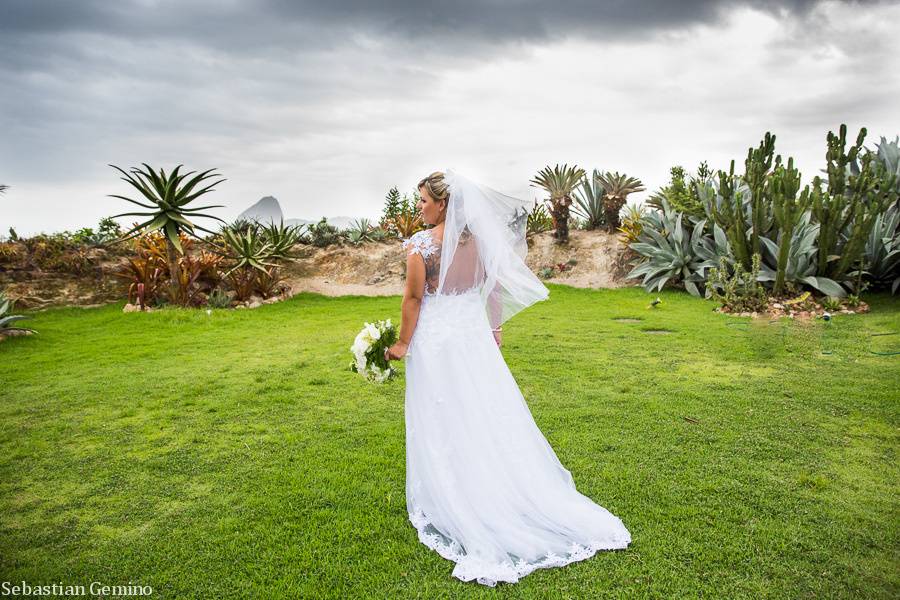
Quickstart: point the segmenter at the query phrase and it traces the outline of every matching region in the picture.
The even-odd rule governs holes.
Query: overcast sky
[[[543,196],[527,182],[545,165],[561,163],[621,172],[640,178],[649,191],[631,196],[635,202],[667,182],[671,165],[681,164],[693,172],[702,159],[723,170],[733,158],[741,170],[748,146],[756,146],[767,130],[777,134],[776,152],[795,157],[806,183],[824,166],[825,134],[846,122],[851,138],[866,125],[868,146],[900,134],[900,2],[579,1],[505,0],[430,3],[421,1],[354,2],[90,0],[0,0],[0,182],[11,187],[0,199],[0,233],[12,224],[20,234],[93,226],[101,217],[129,210],[129,204],[105,196],[132,192],[109,165],[216,168],[228,179],[203,204],[225,204],[214,213],[229,220],[264,195],[277,196],[288,219],[344,215],[377,218],[391,185],[409,193],[426,174],[449,166],[506,193],[529,199]]]

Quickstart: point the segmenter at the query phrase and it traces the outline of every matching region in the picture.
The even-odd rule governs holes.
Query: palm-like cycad
[[[168,253],[167,259],[173,288],[178,286],[176,278],[178,270],[176,254],[184,254],[179,235],[182,231],[201,240],[194,232],[195,228],[215,235],[214,232],[197,225],[190,220],[198,217],[215,219],[225,223],[222,219],[200,211],[223,206],[213,205],[193,208],[187,206],[199,197],[211,191],[214,186],[226,180],[222,178],[210,183],[205,183],[209,178],[222,176],[213,173],[213,168],[188,178],[196,172],[178,173],[183,165],[178,165],[168,174],[161,168],[157,174],[147,163],[142,163],[145,169],[133,168],[128,172],[115,165],[108,165],[123,173],[122,179],[138,190],[143,197],[144,203],[124,196],[112,194],[108,196],[125,200],[148,210],[147,212],[136,212],[124,213],[113,216],[149,216],[147,220],[136,225],[115,242],[121,242],[136,236],[143,232],[162,231],[166,237]]]
[[[619,214],[622,207],[626,202],[628,194],[646,190],[640,180],[633,177],[629,177],[624,174],[606,172],[595,174],[595,177],[605,191],[604,200],[604,206],[606,225],[610,233],[616,231],[620,224]]]
[[[568,242],[568,229],[569,207],[572,203],[571,193],[586,174],[584,170],[576,166],[569,167],[565,164],[561,167],[557,164],[553,169],[548,166],[541,170],[535,178],[531,180],[532,186],[544,188],[550,195],[551,214],[553,218],[557,243],[563,244]]]

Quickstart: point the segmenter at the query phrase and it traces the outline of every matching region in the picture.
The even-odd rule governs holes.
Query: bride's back
[[[440,290],[441,295],[456,295],[478,289],[484,280],[484,271],[475,239],[467,228],[461,232],[459,240],[446,258],[449,262],[444,275],[443,286]],[[439,290],[442,259],[444,259],[443,242],[434,238],[433,229],[427,229],[416,233],[403,243],[403,247],[407,249],[408,254],[417,253],[421,255],[425,264],[425,296],[436,296]]]

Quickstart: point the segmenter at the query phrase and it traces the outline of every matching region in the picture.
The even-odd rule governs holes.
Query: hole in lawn
[[[672,333],[672,330],[662,329],[643,329],[642,332],[650,334],[667,334]]]
[[[642,321],[642,319],[638,318],[626,318],[622,317],[624,318],[612,318],[613,321],[620,322],[633,323],[637,323]]]

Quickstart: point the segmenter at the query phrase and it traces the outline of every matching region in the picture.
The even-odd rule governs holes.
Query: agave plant
[[[372,241],[373,239],[372,235],[373,227],[367,218],[361,218],[351,222],[351,226],[346,231],[347,239],[354,245],[358,245],[366,241]]]
[[[5,193],[8,188],[9,190],[9,186],[7,185],[0,184],[0,193]]]
[[[564,163],[561,168],[558,164],[553,168],[548,166],[541,170],[530,182],[532,186],[542,188],[549,193],[550,211],[555,230],[554,235],[558,244],[564,244],[568,242],[569,234],[569,208],[572,203],[572,192],[578,185],[585,175],[585,171],[577,166],[570,167]]]
[[[598,179],[600,172],[594,168],[592,178],[585,177],[581,182],[577,190],[575,198],[575,204],[572,208],[572,212],[585,220],[585,228],[590,230],[595,229],[603,225],[605,221],[605,215],[603,199],[605,192]]]
[[[843,297],[847,295],[846,290],[836,281],[824,276],[817,276],[817,258],[819,250],[816,244],[819,233],[820,224],[811,222],[812,211],[807,209],[799,218],[792,231],[792,237],[785,263],[784,282],[804,283],[829,296]],[[764,259],[770,264],[778,264],[779,248],[784,246],[777,243],[766,236],[758,236],[763,249]],[[759,281],[774,281],[778,275],[777,270],[763,263],[760,269]]]
[[[632,263],[637,265],[625,278],[643,277],[642,285],[646,291],[661,290],[667,281],[680,279],[688,291],[695,296],[702,296],[696,283],[705,281],[705,270],[718,266],[714,257],[719,253],[704,239],[703,232],[707,219],[697,221],[692,228],[683,223],[684,214],[674,211],[663,199],[663,211],[652,211],[643,217],[638,241],[628,246],[642,256]]]
[[[889,287],[893,295],[900,287],[900,228],[900,206],[894,205],[878,216],[866,243],[865,252],[865,260],[866,268],[863,273],[849,273],[850,276],[865,274],[872,279],[876,287]]]
[[[223,233],[228,251],[237,262],[224,276],[228,276],[237,269],[257,269],[262,272],[266,272],[266,267],[272,267],[277,266],[267,261],[274,257],[273,253],[274,247],[253,229],[240,233],[227,229]]]
[[[895,186],[900,191],[900,136],[897,136],[894,141],[888,142],[886,138],[882,136],[879,144],[876,145],[877,149],[877,156],[884,166],[887,174],[894,176]]]
[[[5,292],[0,291],[0,335],[5,335],[23,333],[37,333],[30,328],[16,327],[10,325],[17,321],[23,320],[28,318],[28,316],[9,314],[13,307],[14,302],[6,296]]]
[[[157,174],[147,163],[142,163],[145,169],[133,168],[128,172],[115,165],[109,165],[123,174],[121,178],[140,192],[143,202],[120,195],[112,194],[108,196],[125,200],[148,210],[116,215],[112,218],[123,216],[150,216],[147,220],[136,225],[117,241],[121,242],[134,237],[144,231],[163,231],[167,241],[170,282],[173,288],[178,287],[176,254],[184,254],[179,234],[183,232],[200,239],[195,233],[195,228],[214,235],[216,233],[191,222],[193,218],[210,218],[226,223],[222,219],[200,211],[223,206],[215,205],[191,208],[189,204],[226,179],[222,178],[207,184],[209,178],[220,177],[213,168],[195,175],[193,171],[180,174],[181,164],[168,174],[161,168]]]
[[[606,172],[596,174],[595,177],[604,191],[603,197],[605,220],[609,233],[613,232],[620,226],[620,219],[619,214],[621,209],[626,203],[629,194],[646,190],[640,180],[633,177],[629,177],[624,174]]]

